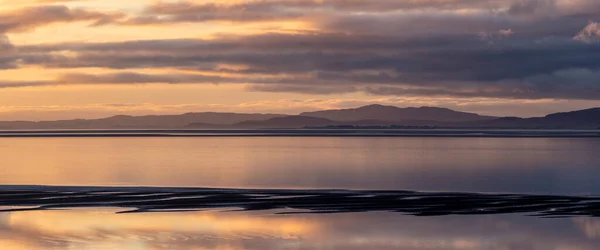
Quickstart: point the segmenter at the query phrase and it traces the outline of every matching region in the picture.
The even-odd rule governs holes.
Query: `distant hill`
[[[180,115],[164,115],[132,116],[121,115],[98,119],[82,119],[34,122],[26,121],[0,122],[0,129],[148,129],[183,128],[192,123],[203,123],[214,128],[223,125],[229,125],[245,121],[264,120],[285,116],[276,114],[252,114],[226,113],[206,112],[204,113],[188,113]]]
[[[233,125],[233,127],[240,128],[257,128],[255,129],[264,128],[299,128],[317,126],[325,126],[336,125],[340,123],[340,122],[335,121],[323,118],[304,116],[288,116],[284,117],[280,117],[272,118],[267,120],[259,121],[247,121],[239,123]]]
[[[328,110],[312,112],[306,112],[299,115],[303,116],[307,116],[324,118],[337,121],[375,120],[384,121],[392,121],[397,122],[414,120],[427,121],[450,122],[457,122],[478,121],[495,119],[497,117],[483,116],[473,113],[455,111],[450,109],[433,107],[422,107],[416,108],[412,107],[406,108],[400,108],[392,106],[376,105],[370,105],[352,109]]]
[[[470,122],[459,124],[453,124],[454,127],[463,127],[496,128],[535,128],[558,129],[600,129],[600,108],[592,108],[583,110],[550,114],[544,117],[525,118],[511,117],[507,117],[484,121],[474,122]]]
[[[341,121],[336,121],[324,118],[305,116],[301,116],[291,115],[293,116],[278,117],[265,120],[246,121],[230,125],[221,125],[202,123],[194,123],[190,124],[185,128],[196,129],[213,129],[217,128],[228,129],[276,129],[285,128],[289,129],[296,128],[304,128],[309,127],[313,128],[336,127],[341,128],[347,125],[352,126],[366,127],[373,126],[392,126],[400,124],[404,126],[438,126],[443,123],[431,121],[408,120],[400,122],[373,120]]]
[[[303,113],[299,115],[262,114],[220,113],[213,112],[195,113],[188,113],[180,115],[165,115],[131,116],[121,115],[98,119],[82,119],[34,122],[30,121],[12,121],[0,122],[0,129],[6,130],[23,129],[184,129],[251,129],[274,128],[337,127],[341,128],[355,126],[363,127],[376,126],[395,126],[450,128],[510,128],[535,129],[539,128],[552,129],[600,129],[600,108],[595,108],[569,112],[551,114],[544,117],[527,118],[511,117],[498,118],[434,107],[406,108],[378,105],[370,105],[353,109],[329,110]]]
[[[355,109],[335,110],[311,112],[307,112],[297,116],[280,117],[259,121],[244,122],[233,125],[238,128],[293,128],[339,126],[347,125],[356,126],[425,126],[443,128],[475,128],[546,129],[600,129],[600,108],[596,108],[562,113],[551,114],[544,117],[529,118],[509,117],[497,118],[469,113],[454,111],[449,109],[425,107],[417,108],[400,108],[377,105],[371,105]],[[439,114],[439,119],[433,116]]]

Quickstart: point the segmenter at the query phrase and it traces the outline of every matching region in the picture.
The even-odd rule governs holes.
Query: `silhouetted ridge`
[[[262,120],[284,116],[276,114],[252,114],[204,112],[202,113],[188,113],[180,115],[154,115],[138,116],[120,115],[97,119],[81,119],[33,122],[24,121],[18,122],[0,122],[0,128],[5,129],[166,129],[185,128],[191,124],[204,124],[209,127],[214,128],[221,126],[226,126],[245,121]]]
[[[431,107],[425,107],[413,108],[415,107],[403,108],[375,104],[352,109],[328,110],[302,113],[303,116],[308,116],[319,117],[337,121],[375,120],[400,122],[413,120],[447,122],[455,122],[476,121],[492,119],[496,117],[482,116],[477,114],[464,112],[455,111],[450,109]]]
[[[491,120],[478,122],[464,123],[460,124],[466,127],[476,127],[483,128],[481,127],[498,128],[534,128],[557,129],[596,129],[600,128],[600,108],[592,108],[589,109],[551,114],[544,117],[525,118],[507,117]]]
[[[498,118],[436,107],[418,107],[401,108],[376,104],[350,109],[328,110],[303,113],[299,115],[224,113],[213,112],[187,113],[180,115],[156,115],[138,116],[120,115],[98,119],[81,119],[33,122],[29,121],[18,121],[0,122],[0,129],[7,130],[85,129],[221,129],[258,129],[271,128],[275,129],[336,126],[340,128],[379,126],[384,126],[398,128],[421,127],[435,128],[496,129],[508,128],[515,129],[596,129],[600,128],[600,108],[594,108],[576,111],[551,114],[544,117],[527,118],[511,117]]]
[[[233,125],[233,127],[252,128],[301,128],[311,126],[321,126],[334,125],[338,123],[338,122],[323,118],[314,117],[306,116],[286,116],[284,117],[277,117],[262,121],[247,121],[239,123]]]
[[[593,108],[589,109],[575,111],[550,114],[544,117],[547,119],[554,120],[558,121],[567,119],[574,120],[581,122],[600,122],[600,108]]]

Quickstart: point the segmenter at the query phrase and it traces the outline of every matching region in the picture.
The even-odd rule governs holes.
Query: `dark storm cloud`
[[[600,99],[600,87],[595,86],[591,89],[584,88],[575,86],[574,88],[568,87],[558,86],[559,88],[536,85],[531,86],[529,83],[517,82],[509,82],[498,88],[490,88],[486,89],[484,86],[472,89],[450,88],[437,88],[429,89],[393,87],[368,87],[363,90],[367,93],[377,95],[417,96],[430,96],[453,97],[471,98],[480,97],[501,98],[530,99],[567,99],[596,100]]]
[[[21,47],[22,59],[25,64],[37,65],[60,68],[97,67],[120,69],[127,68],[157,68],[166,67],[206,69],[217,64],[238,64],[247,65],[249,69],[237,71],[241,73],[302,73],[316,71],[331,71],[389,68],[394,68],[403,63],[410,63],[410,55],[419,51],[430,50],[457,50],[466,44],[484,49],[487,45],[478,40],[476,36],[425,38],[408,38],[385,36],[366,36],[335,34],[315,34],[295,35],[268,34],[246,37],[221,38],[215,41],[195,40],[177,40],[135,41],[120,43],[87,44],[59,44],[29,47]],[[57,53],[62,51],[77,52],[77,57],[71,57]]]
[[[359,91],[375,95],[400,96],[429,96],[474,98],[479,97],[529,99],[571,99],[594,100],[600,99],[600,86],[597,81],[600,77],[600,71],[582,70],[567,70],[549,74],[542,74],[521,79],[512,79],[482,82],[472,81],[435,81],[419,84],[409,81],[404,81],[398,77],[393,77],[385,73],[375,74],[358,74],[346,75],[342,74],[333,76],[330,72],[327,76],[319,75],[312,79],[312,84],[291,84],[287,83],[251,86],[247,89],[255,91],[280,92],[323,93],[323,94],[352,92],[352,90]],[[311,87],[313,91],[308,91]]]
[[[471,97],[600,99],[600,88],[596,82],[600,68],[600,45],[592,43],[586,43],[569,38],[556,38],[534,41],[507,36],[492,46],[476,35],[468,36],[415,37],[379,36],[372,37],[356,35],[330,34],[312,34],[296,35],[268,34],[241,38],[228,37],[212,41],[196,40],[135,41],[122,43],[84,44],[61,44],[20,48],[21,53],[20,62],[26,65],[40,65],[45,67],[64,68],[95,67],[117,69],[156,68],[177,68],[242,74],[235,77],[175,74],[164,76],[136,74],[132,73],[97,76],[87,75],[72,75],[62,78],[61,82],[94,84],[109,83],[255,83],[248,90],[271,92],[328,93],[343,93],[355,91],[365,91],[372,94],[391,95],[433,95]],[[216,65],[245,65],[244,69],[219,69]],[[57,51],[75,52],[77,56],[60,55]],[[257,77],[256,74],[276,76],[282,74],[287,77]]]
[[[465,0],[393,1],[388,0],[360,1],[325,0],[321,1],[295,0],[290,1],[266,0],[232,4],[200,4],[186,1],[154,3],[136,16],[124,18],[86,11],[76,14],[63,7],[23,22],[20,26],[3,25],[13,30],[33,27],[42,20],[91,20],[97,22],[117,24],[140,24],[218,21],[268,21],[297,18],[315,27],[318,31],[293,34],[270,33],[244,36],[222,35],[210,40],[191,39],[149,40],[103,43],[80,42],[15,47],[0,38],[0,49],[13,51],[0,55],[0,67],[39,66],[50,68],[100,68],[126,70],[130,72],[104,75],[73,74],[60,77],[55,83],[106,84],[167,83],[248,83],[251,91],[325,94],[361,91],[378,95],[403,95],[518,98],[523,99],[555,98],[600,100],[600,30],[593,18],[600,18],[600,1],[534,0],[495,1]],[[151,69],[155,68],[197,70],[203,74],[178,74],[152,75],[135,73],[135,69]],[[233,76],[215,76],[207,73],[233,73]],[[47,17],[48,13],[71,13]]]
[[[345,35],[338,36],[324,35],[260,35],[243,39],[228,39],[215,41],[187,40],[141,41],[124,43],[90,44],[64,44],[36,47],[27,47],[21,48],[23,63],[28,64],[62,68],[77,67],[132,68],[190,67],[207,66],[218,64],[242,64],[253,70],[264,73],[308,73],[318,71],[344,71],[393,69],[400,76],[397,80],[420,82],[447,80],[486,81],[520,78],[572,68],[582,68],[593,69],[600,67],[600,61],[595,59],[600,53],[600,45],[584,43],[570,39],[553,39],[546,41],[522,41],[515,39],[491,46],[474,35],[450,38],[446,37],[417,38],[411,39],[381,36],[369,38]],[[51,53],[52,49],[75,52],[79,55],[73,57]],[[43,54],[35,53],[44,50]]]

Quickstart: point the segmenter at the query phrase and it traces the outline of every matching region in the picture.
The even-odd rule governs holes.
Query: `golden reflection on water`
[[[211,187],[399,189],[448,191],[569,193],[592,192],[597,194],[600,189],[597,149],[600,145],[600,140],[579,139],[435,138],[29,138],[0,139],[0,157],[3,168],[0,174],[0,184],[188,186]],[[479,216],[413,217],[387,213],[365,213],[326,215],[274,215],[250,213],[205,212],[116,214],[111,210],[38,211],[0,214],[0,250],[113,250],[194,250],[207,249],[226,250],[315,249],[334,250],[383,249],[422,250],[517,249],[546,250],[550,249],[573,250],[597,249],[600,244],[600,223],[595,219],[574,219],[548,220],[518,216]]]
[[[0,138],[0,157],[3,169],[0,173],[0,184],[69,185],[125,185],[221,187],[298,188],[402,189],[440,191],[438,190],[492,192],[560,192],[600,190],[599,182],[593,176],[600,176],[596,165],[600,158],[596,151],[600,144],[600,140],[581,139],[521,138],[364,138],[251,138],[247,137],[227,138]]]
[[[517,216],[482,216],[416,217],[385,213],[369,213],[322,215],[274,215],[253,212],[249,213],[217,212],[211,211],[195,212],[131,214],[116,214],[111,210],[103,209],[67,210],[20,212],[0,214],[0,250],[106,250],[110,249],[129,250],[197,250],[204,249],[227,250],[314,249],[350,249],[455,250],[518,249],[545,250],[549,249],[592,250],[600,243],[598,220],[581,218],[558,220],[547,220]]]
[[[65,211],[39,211],[12,213],[3,215],[2,229],[0,233],[0,245],[2,250],[46,249],[52,247],[59,249],[106,249],[118,249],[130,250],[139,249],[204,249],[202,248],[186,248],[191,246],[199,247],[205,245],[209,246],[213,249],[244,249],[235,243],[247,239],[275,239],[283,242],[297,240],[317,234],[319,230],[318,225],[313,221],[307,221],[291,217],[262,215],[256,216],[218,212],[151,213],[147,214],[115,214],[115,211],[105,210],[67,210]]]

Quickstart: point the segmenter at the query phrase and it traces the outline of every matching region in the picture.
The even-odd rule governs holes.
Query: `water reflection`
[[[0,153],[5,167],[0,174],[0,184],[95,185],[191,186],[214,187],[389,189],[441,191],[504,192],[558,194],[592,194],[600,192],[600,169],[596,167],[600,159],[596,149],[600,147],[600,139],[532,138],[319,138],[304,137],[300,138],[28,138],[0,139]]]
[[[595,249],[600,242],[600,221],[593,219],[562,219],[548,220],[515,216],[476,216],[462,217],[454,216],[429,218],[422,218],[379,213],[320,215],[271,215],[251,213],[237,214],[218,212],[166,213],[117,215],[107,210],[72,210],[68,211],[42,211],[0,214],[0,244],[5,250],[80,249],[165,250],[170,249],[361,249],[399,249],[408,250],[439,249],[443,250],[482,249]]]
[[[292,138],[0,138],[0,155],[3,166],[0,176],[0,185],[12,184],[106,186],[121,185],[148,186],[185,186],[241,188],[325,188],[532,193],[555,194],[600,194],[599,139],[531,138]],[[0,214],[0,246],[1,250],[84,249],[89,250],[112,249],[136,250],[199,249],[401,249],[405,250],[522,249],[596,249],[600,242],[600,220],[588,218],[560,219],[542,219],[515,215],[415,217],[389,213],[368,213],[309,215],[277,215],[252,213],[193,212],[175,213],[117,214],[108,210],[37,211]]]

